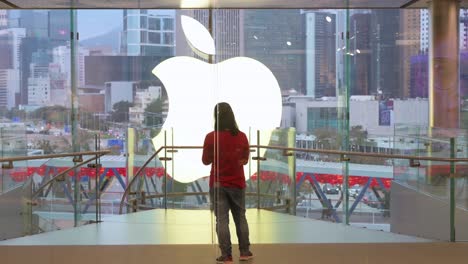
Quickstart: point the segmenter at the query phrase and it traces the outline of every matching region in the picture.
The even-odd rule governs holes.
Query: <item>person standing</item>
[[[221,256],[216,259],[217,263],[232,263],[232,250],[229,227],[229,212],[230,210],[235,223],[239,246],[240,256],[241,261],[252,259],[254,254],[250,251],[249,230],[245,212],[245,178],[243,166],[247,164],[249,159],[249,144],[246,135],[239,130],[232,109],[228,103],[222,102],[216,105],[214,109],[215,126],[213,131],[207,134],[204,141],[202,160],[203,164],[207,165],[211,165],[211,169],[209,182],[210,190],[210,197],[216,218],[216,230],[221,252]]]

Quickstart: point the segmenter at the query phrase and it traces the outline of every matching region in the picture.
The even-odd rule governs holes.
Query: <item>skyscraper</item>
[[[243,32],[244,28],[243,14],[244,10],[232,9],[217,9],[213,10],[177,10],[176,15],[176,25],[177,37],[176,54],[179,55],[199,57],[190,49],[187,40],[182,30],[180,16],[185,15],[193,18],[205,26],[207,29],[212,31],[211,33],[215,43],[216,54],[213,58],[213,62],[219,62],[233,57],[242,56],[244,52],[244,36]],[[209,19],[210,13],[212,17],[212,27],[210,30]]]
[[[325,96],[336,96],[336,16],[334,13],[324,12],[308,12],[305,14],[306,20],[306,95],[317,97],[317,98]]]
[[[401,9],[401,18],[400,31],[398,37],[397,42],[400,52],[400,62],[401,82],[402,92],[401,97],[406,98],[411,97],[411,58],[416,55],[420,54],[420,38],[421,36],[420,31],[421,25],[420,10],[416,9]]]
[[[244,52],[245,56],[253,58],[265,64],[274,74],[282,90],[294,90],[302,94],[306,94],[305,67],[305,41],[306,37],[305,28],[305,17],[298,9],[283,10],[244,10],[243,14],[244,48]],[[333,80],[336,78],[333,74]]]
[[[173,56],[175,53],[175,30],[174,11],[148,10],[124,10],[123,17],[123,30],[121,48],[122,55],[141,56]]]
[[[70,11],[64,10],[10,10],[8,19],[10,28],[24,28],[26,37],[22,39],[20,47],[20,91],[18,104],[28,105],[28,79],[30,76],[30,64],[32,60],[32,54],[40,50],[51,50],[55,47],[66,44],[70,39]]]
[[[429,44],[429,12],[427,9],[423,9],[421,10],[420,11],[420,49],[422,53],[426,53],[428,52]]]
[[[371,10],[371,41],[370,39],[372,53],[371,68],[374,71],[371,77],[371,84],[369,93],[374,94],[381,93],[387,97],[396,98],[403,98],[403,89],[401,88],[400,75],[400,58],[399,49],[397,45],[397,41],[400,27],[400,10]]]
[[[350,20],[349,29],[350,33],[349,52],[354,55],[350,57],[350,95],[369,95],[371,88],[371,76],[372,72],[371,65],[372,51],[370,46],[371,32],[371,15],[368,11],[363,13],[355,13],[350,16]]]
[[[5,9],[1,10],[0,11],[0,29],[6,28],[8,25],[8,11]]]

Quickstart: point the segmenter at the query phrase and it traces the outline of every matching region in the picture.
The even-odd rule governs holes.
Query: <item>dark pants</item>
[[[231,255],[232,251],[229,227],[229,211],[230,209],[235,223],[240,253],[244,254],[248,253],[250,244],[249,239],[249,229],[245,214],[246,211],[245,206],[245,189],[221,187],[218,187],[210,189],[210,196],[215,214],[216,218],[216,230],[221,251],[223,256]]]

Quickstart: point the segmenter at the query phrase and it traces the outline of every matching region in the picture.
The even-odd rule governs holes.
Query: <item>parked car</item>
[[[375,208],[381,209],[383,208],[383,204],[382,203],[377,197],[374,192],[370,191],[367,191],[363,197],[362,200],[364,203],[370,207]]]
[[[340,188],[338,186],[327,183],[323,185],[322,189],[325,194],[339,194]]]
[[[348,192],[349,190],[349,196],[353,198],[356,198],[359,194],[361,192],[362,188],[360,185],[356,184],[354,185],[350,188],[349,188]]]

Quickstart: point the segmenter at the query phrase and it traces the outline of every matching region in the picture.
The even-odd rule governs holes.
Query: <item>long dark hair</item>
[[[214,115],[215,121],[214,130],[217,131],[229,130],[231,133],[231,135],[235,136],[238,134],[239,130],[238,126],[236,122],[234,114],[231,107],[228,103],[224,102],[220,102],[215,106],[214,111]]]

